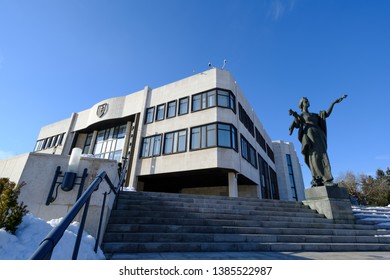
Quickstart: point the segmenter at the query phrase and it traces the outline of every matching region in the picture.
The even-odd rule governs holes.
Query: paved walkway
[[[147,253],[115,255],[111,258],[114,260],[116,259],[139,260],[390,260],[390,252],[385,252],[208,252],[202,253],[196,252],[174,253]]]

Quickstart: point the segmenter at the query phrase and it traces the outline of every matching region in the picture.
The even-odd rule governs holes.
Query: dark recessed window
[[[156,121],[160,121],[164,119],[165,113],[165,104],[160,104],[162,105],[158,105],[156,111]]]
[[[187,97],[179,99],[179,108],[178,115],[183,115],[188,113],[189,105],[189,97]]]
[[[152,107],[151,108],[147,108],[146,111],[145,123],[147,124],[148,123],[152,123],[154,119],[154,109],[156,108]]]
[[[176,100],[174,101],[168,102],[167,109],[167,118],[172,118],[176,116],[176,110],[177,102]]]
[[[185,129],[186,130],[182,130],[174,132],[166,133],[164,137],[164,146],[163,153],[166,154],[170,154],[184,152],[186,151],[187,134],[187,130]]]
[[[144,158],[158,156],[160,156],[161,152],[161,142],[162,138],[161,133],[160,135],[150,136],[152,137],[147,137],[143,138],[142,145],[141,157]]]
[[[237,130],[233,125],[221,123],[215,123],[192,128],[191,131],[191,150],[195,150],[214,147],[218,147],[229,148],[233,149],[237,151]]]

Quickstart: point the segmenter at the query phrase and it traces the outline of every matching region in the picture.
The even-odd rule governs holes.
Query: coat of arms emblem
[[[99,105],[97,108],[97,109],[96,113],[99,118],[103,117],[107,112],[108,110],[108,103],[106,103]]]

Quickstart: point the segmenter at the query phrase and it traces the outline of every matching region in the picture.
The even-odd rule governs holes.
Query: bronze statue
[[[289,114],[294,116],[294,120],[289,129],[290,135],[292,135],[294,128],[298,128],[298,138],[302,145],[301,151],[304,156],[304,159],[312,174],[313,178],[311,182],[312,187],[321,186],[336,186],[333,181],[333,177],[331,172],[331,168],[327,152],[327,137],[326,118],[329,117],[332,112],[334,105],[340,102],[348,96],[344,94],[344,96],[335,100],[331,105],[327,111],[320,111],[319,114],[314,113],[310,113],[308,109],[310,105],[309,100],[305,97],[302,98],[299,103],[299,107],[302,112],[300,115],[296,112],[290,109]]]

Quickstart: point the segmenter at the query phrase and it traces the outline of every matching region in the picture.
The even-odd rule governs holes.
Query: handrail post
[[[105,205],[107,196],[107,192],[104,192],[104,194],[101,212],[100,216],[98,229],[97,234],[97,236],[95,242],[94,252],[97,253],[98,246],[100,241],[101,230],[102,226],[103,218],[105,210]]]
[[[83,232],[85,225],[86,219],[88,212],[91,196],[89,196],[85,204],[83,213],[76,239],[72,257],[72,260],[77,260],[77,258],[81,241]]]

